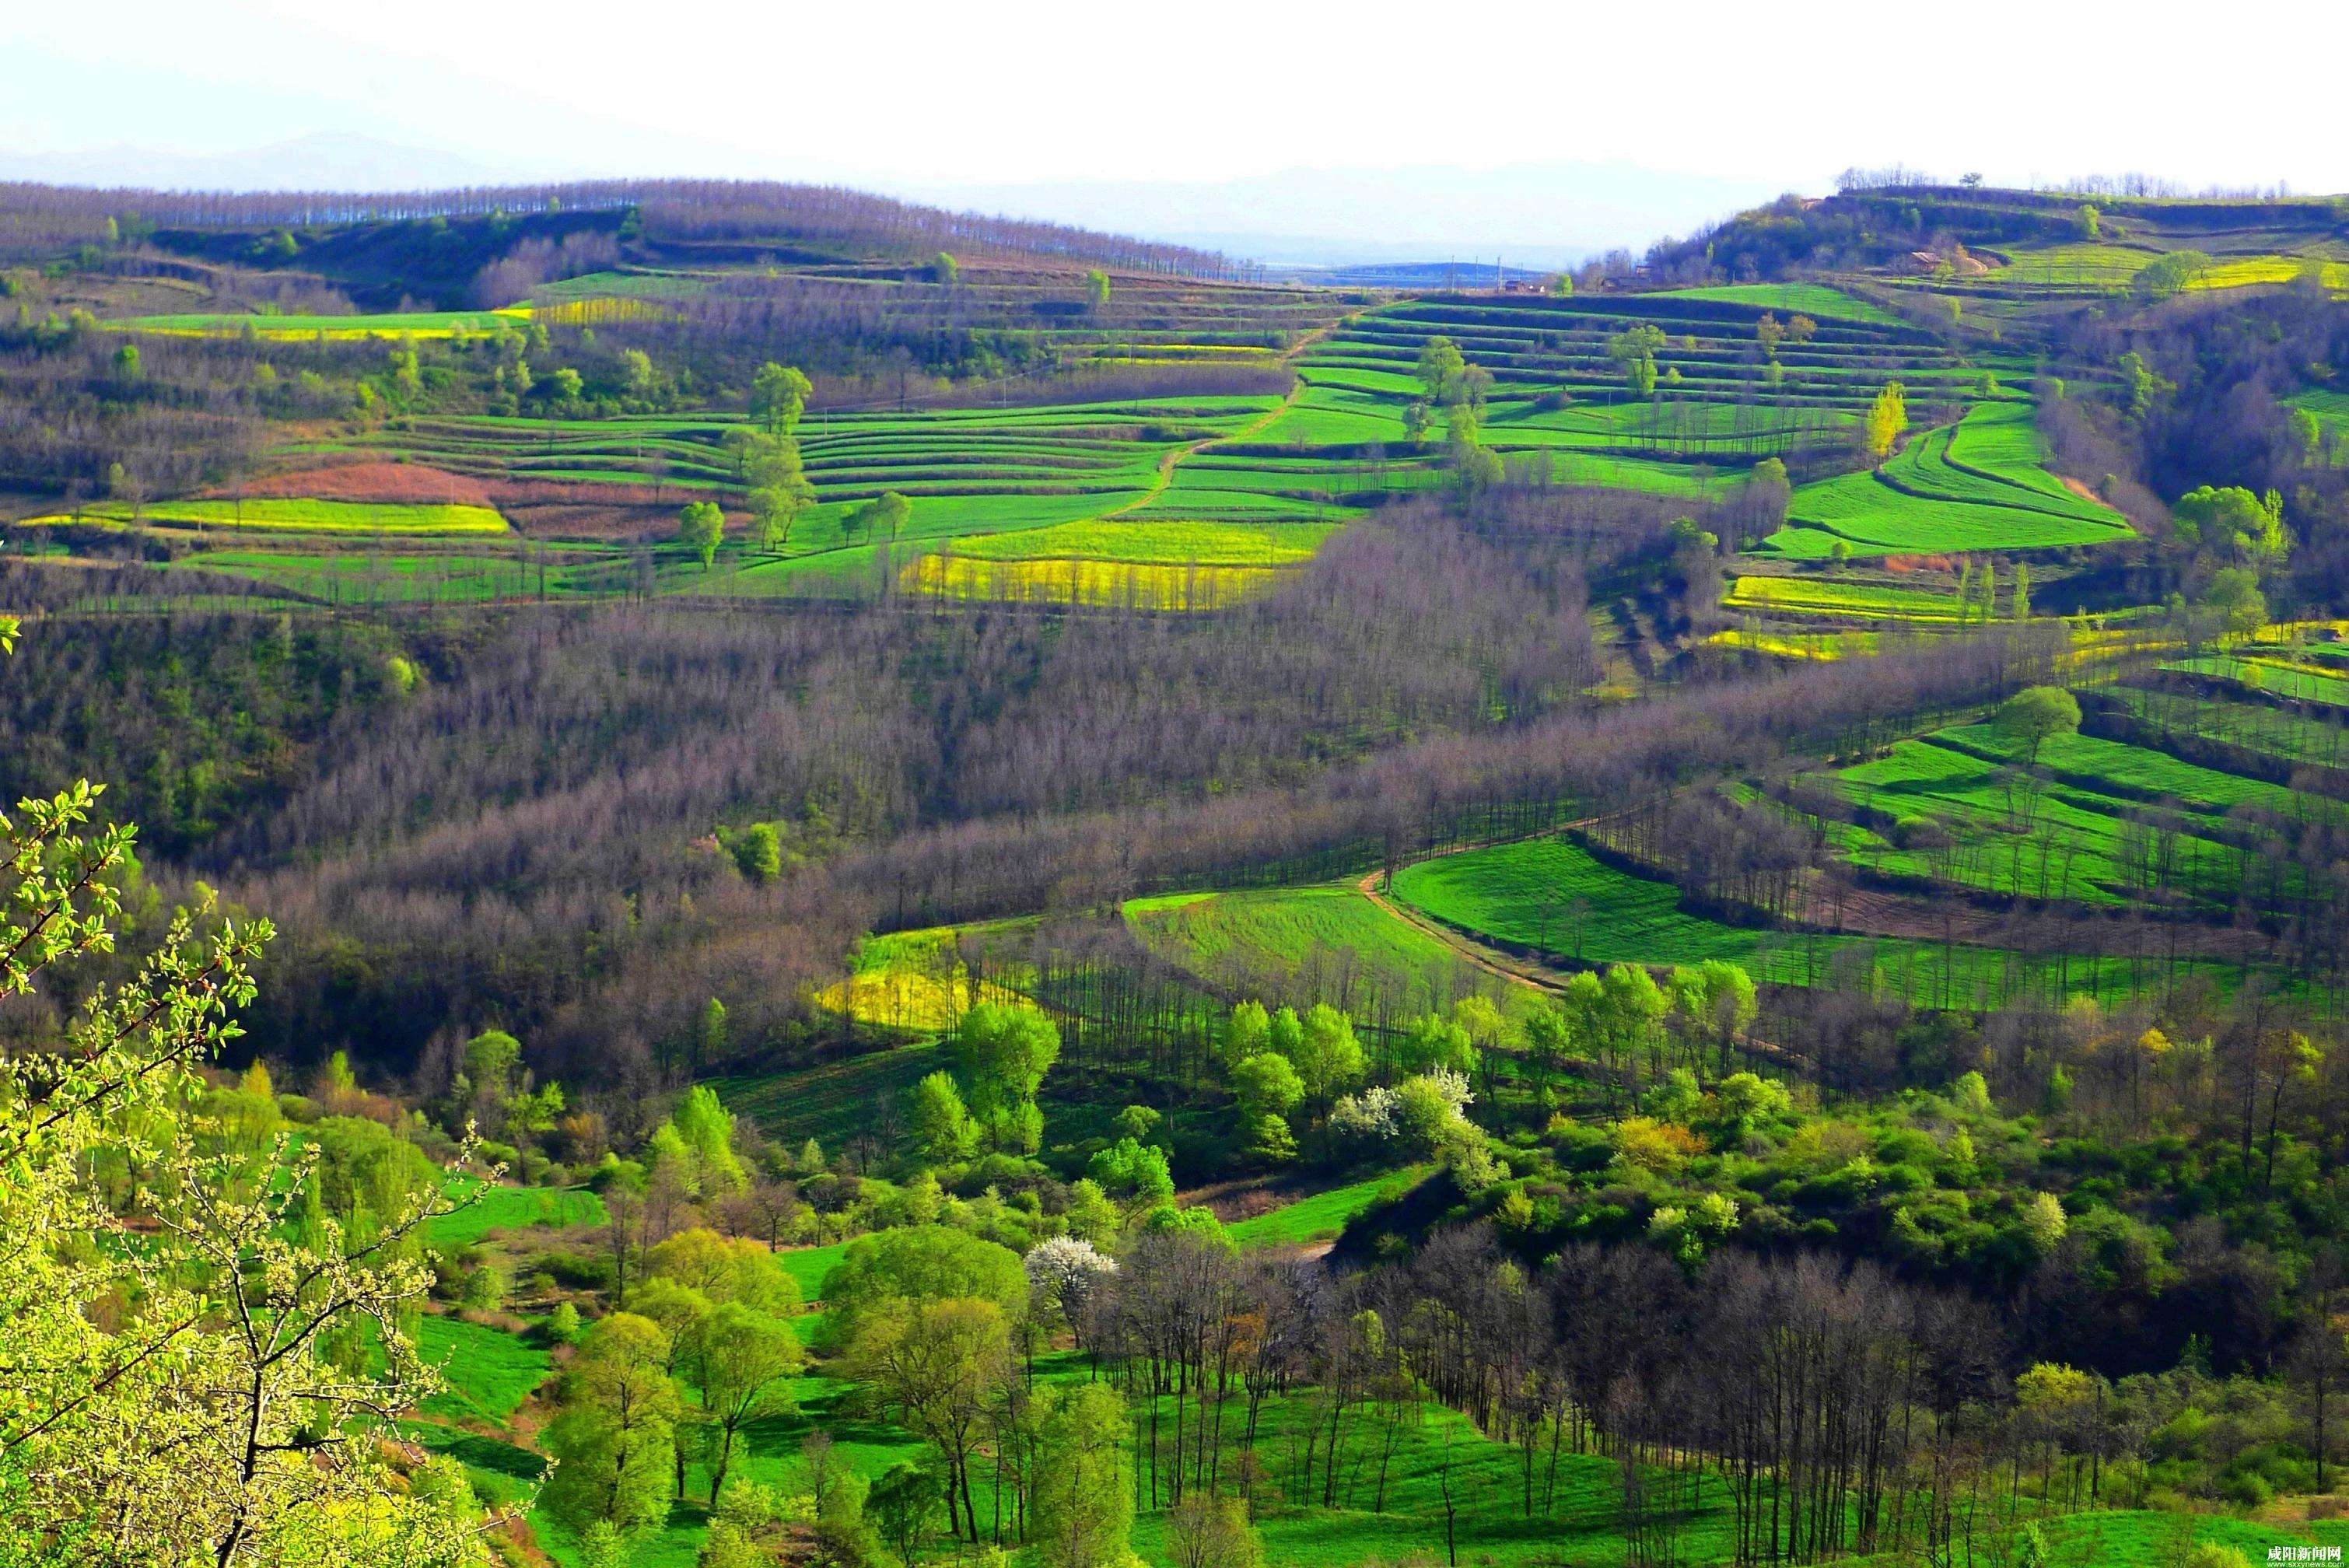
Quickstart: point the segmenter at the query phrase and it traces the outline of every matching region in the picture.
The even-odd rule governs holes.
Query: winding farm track
[[[1475,942],[1449,927],[1419,915],[1379,891],[1376,885],[1383,872],[1374,871],[1356,881],[1356,891],[1390,917],[1400,920],[1436,939],[1464,962],[1506,983],[1547,995],[1559,992],[1563,986],[1547,968],[1516,960]]]
[[[1216,435],[1169,449],[1160,460],[1152,484],[1140,497],[1084,521],[1096,521],[1112,519],[1145,507],[1164,494],[1171,486],[1174,469],[1183,459],[1227,441],[1242,440],[1259,432],[1292,407],[1304,385],[1301,380],[1294,381],[1281,401],[1242,428],[1227,435]]]
[[[1185,459],[1224,443],[1242,441],[1257,434],[1294,407],[1306,385],[1298,374],[1278,403],[1237,430],[1226,434],[1216,435],[1170,449],[1160,460],[1153,485],[1141,497],[1084,521],[1096,521],[1116,518],[1149,505],[1170,489],[1175,469]],[[1303,353],[1361,315],[1357,311],[1308,333],[1281,355],[1280,363],[1291,364]]]
[[[1373,872],[1356,881],[1356,890],[1381,910],[1442,942],[1464,962],[1506,983],[1547,996],[1561,993],[1564,987],[1556,972],[1541,965],[1519,961],[1476,943],[1457,932],[1412,912],[1378,891],[1375,884],[1382,872]],[[1796,1070],[1808,1070],[1808,1062],[1801,1054],[1747,1034],[1734,1041],[1738,1048],[1751,1055],[1764,1057]],[[1578,1059],[1571,1064],[1578,1070],[1594,1075],[1604,1070],[1595,1062]]]
[[[1356,881],[1356,891],[1388,915],[1410,924],[1436,939],[1471,965],[1511,984],[1551,995],[1564,988],[1557,972],[1538,963],[1517,960],[1454,929],[1409,909],[1378,890],[1377,882],[1384,872],[1374,870]],[[1518,834],[1458,845],[1430,859],[1589,829],[1625,813],[1610,812],[1569,821],[1529,834]]]

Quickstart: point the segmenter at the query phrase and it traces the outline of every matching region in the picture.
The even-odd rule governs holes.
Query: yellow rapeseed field
[[[925,556],[908,564],[899,575],[904,591],[964,600],[1187,611],[1212,610],[1266,591],[1280,580],[1285,569],[1277,567],[1126,562],[1081,559],[989,560],[944,554]]]

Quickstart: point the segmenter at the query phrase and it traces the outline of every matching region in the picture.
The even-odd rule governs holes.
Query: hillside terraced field
[[[2062,738],[2044,748],[2040,764],[2052,781],[2035,785],[2013,772],[2020,755],[2003,738],[1979,726],[1896,743],[1886,757],[1826,775],[1828,785],[1865,815],[1864,826],[1839,844],[1844,859],[1871,871],[2036,898],[2116,908],[2145,900],[2159,890],[2220,912],[2261,882],[2257,856],[2232,841],[2225,818],[2238,805],[2290,810],[2297,802],[2290,790],[2199,768],[2140,748],[2084,737]],[[1920,820],[1934,825],[1930,836],[1914,829]]]
[[[443,311],[335,315],[286,315],[235,313],[192,313],[137,317],[107,323],[109,328],[129,332],[177,336],[233,337],[248,335],[267,338],[323,338],[330,341],[371,338],[446,338],[468,334],[485,335],[528,321],[533,313],[526,305],[491,311]]]
[[[1837,552],[1867,555],[2034,550],[2115,542],[2133,534],[2125,518],[2106,506],[2076,495],[2047,473],[2028,405],[1985,402],[1973,406],[1955,426],[1924,431],[1879,468],[1801,486],[1788,506],[1787,525],[1764,542],[1765,552],[1796,559],[1820,559]]]
[[[1809,576],[1742,575],[1733,580],[1723,603],[1730,610],[1862,622],[1896,621],[1953,625],[1961,619],[1961,606],[1953,593],[1932,588],[1872,582],[1852,582]]]
[[[2349,768],[2349,710],[2302,711],[2279,706],[2188,694],[2174,690],[2123,686],[2107,694],[2137,720],[2158,735],[2181,737],[2188,741],[2240,748],[2289,766],[2308,765],[2334,769]]]
[[[991,561],[1035,561],[1071,560],[1226,566],[1284,566],[1309,560],[1337,525],[1330,522],[1239,523],[1197,520],[1132,521],[1115,517],[955,540],[947,548],[954,554]]]
[[[1621,366],[1610,353],[1610,339],[1632,325],[1653,326],[1665,339],[1655,357],[1664,402],[1733,406],[1745,403],[1783,421],[1794,413],[1856,412],[1887,379],[1900,379],[1919,401],[1934,393],[1968,394],[1980,383],[1982,366],[1964,364],[1934,335],[1851,303],[1844,313],[1814,317],[1816,330],[1804,343],[1780,342],[1774,358],[1759,348],[1756,330],[1763,315],[1779,311],[1736,297],[1737,291],[1700,290],[1557,299],[1438,296],[1389,305],[1355,318],[1302,356],[1309,371],[1346,373],[1350,386],[1408,400],[1417,355],[1430,337],[1445,335],[1495,378],[1495,401],[1560,392],[1573,403],[1621,404],[1628,401]],[[1795,295],[1761,295],[1790,315],[1802,313]],[[2020,366],[2001,360],[1992,369]]]
[[[2221,689],[2260,695],[2330,708],[2349,708],[2349,665],[2335,649],[2255,644],[2175,659],[2162,666],[2167,670],[2207,680]]]
[[[973,1005],[1001,1004],[1014,1000],[1016,995],[999,984],[973,976],[956,948],[961,927],[935,927],[876,936],[861,944],[851,974],[818,995],[820,1005],[864,1025],[912,1033],[936,1032],[950,1029]]]

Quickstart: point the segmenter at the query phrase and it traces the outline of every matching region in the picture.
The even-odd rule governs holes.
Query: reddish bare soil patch
[[[675,509],[692,500],[708,498],[702,491],[662,484],[575,483],[558,480],[499,479],[482,481],[485,492],[501,507],[559,505],[665,506]]]
[[[492,500],[520,530],[534,537],[613,542],[653,542],[673,536],[678,510],[688,500],[709,498],[706,492],[667,484],[574,483],[550,480],[490,480],[482,485]]]
[[[1900,573],[1927,571],[1953,572],[1956,566],[1950,557],[1942,555],[1903,555],[1886,557],[1883,562],[1884,569],[1890,573]]]
[[[598,500],[576,500],[557,503],[501,503],[509,521],[523,533],[533,539],[590,541],[597,542],[651,542],[672,538],[676,531],[678,504],[615,504]]]
[[[494,504],[486,487],[474,480],[422,465],[380,461],[358,461],[292,470],[249,481],[243,489],[243,496],[306,499],[394,504],[437,504],[488,507]]]

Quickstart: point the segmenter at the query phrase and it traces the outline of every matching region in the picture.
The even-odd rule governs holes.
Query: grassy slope
[[[1841,318],[1886,325],[1901,325],[1899,318],[1867,301],[1825,285],[1785,283],[1717,285],[1670,291],[1669,297],[1749,304],[1777,313],[1801,314],[1818,318]]]
[[[441,1315],[427,1315],[418,1327],[418,1350],[428,1363],[442,1367],[449,1387],[423,1403],[420,1413],[428,1418],[454,1424],[481,1423],[502,1428],[533,1390],[553,1373],[553,1362],[546,1351],[505,1330]]]
[[[1233,1241],[1245,1247],[1297,1247],[1336,1238],[1351,1218],[1372,1203],[1404,1192],[1423,1180],[1433,1167],[1416,1166],[1371,1177],[1318,1192],[1232,1224],[1227,1231]]]
[[[1798,559],[1823,559],[1840,540],[1855,555],[2035,549],[2108,542],[2128,537],[2131,531],[2120,514],[2073,493],[2044,469],[2044,451],[2025,409],[2002,403],[1977,403],[1956,428],[1923,432],[1880,469],[1815,481],[1798,488],[1788,508],[1787,525],[1764,543],[1767,552]]]
[[[1433,1006],[1450,999],[1461,965],[1457,954],[1436,937],[1381,910],[1349,882],[1300,888],[1166,896],[1129,901],[1123,912],[1130,929],[1153,951],[1220,987],[1277,991],[1282,982],[1311,979],[1334,1000],[1356,986],[1374,990],[1392,1006]]]
[[[766,1077],[719,1079],[713,1085],[730,1109],[754,1120],[767,1136],[794,1146],[812,1136],[829,1152],[839,1150],[859,1133],[869,1130],[874,1105],[880,1095],[894,1095],[902,1102],[922,1077],[948,1066],[945,1052],[933,1042],[871,1051],[802,1071]]]
[[[453,1248],[474,1244],[494,1231],[519,1231],[533,1228],[606,1223],[607,1216],[600,1196],[583,1188],[550,1188],[470,1182],[470,1200],[462,1208],[428,1222],[425,1239],[434,1247]]]

